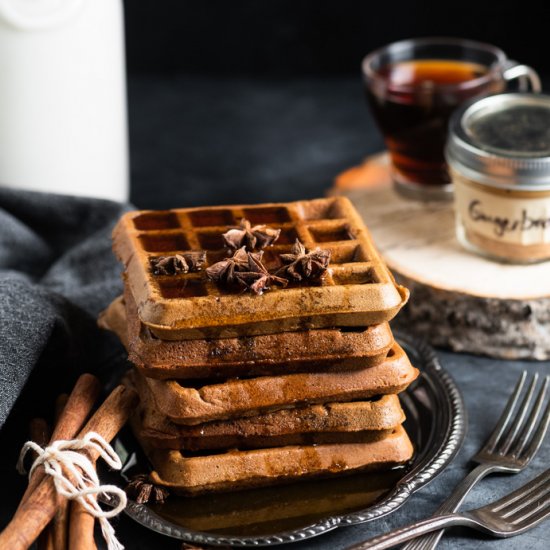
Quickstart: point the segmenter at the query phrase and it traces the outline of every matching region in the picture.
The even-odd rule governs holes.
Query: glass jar
[[[464,106],[453,115],[450,124],[446,156],[454,186],[457,238],[463,246],[487,257],[513,263],[533,263],[550,259],[550,96],[544,95],[509,93],[487,97]]]

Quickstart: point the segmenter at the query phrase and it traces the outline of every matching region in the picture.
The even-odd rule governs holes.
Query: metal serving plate
[[[129,500],[125,513],[147,528],[174,538],[201,545],[264,546],[300,541],[322,534],[338,527],[372,521],[391,513],[403,505],[411,495],[437,476],[454,457],[462,444],[466,426],[466,413],[462,397],[453,379],[441,366],[433,350],[426,344],[402,334],[395,334],[414,365],[421,369],[421,375],[400,397],[407,416],[406,427],[417,452],[408,465],[383,473],[364,473],[332,479],[307,481],[285,486],[190,498],[171,496],[164,505],[139,505]],[[125,477],[147,470],[148,465],[133,441],[118,438],[116,448],[120,456],[126,456]]]

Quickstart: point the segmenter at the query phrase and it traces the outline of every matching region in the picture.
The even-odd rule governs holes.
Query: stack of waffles
[[[419,375],[393,337],[388,323],[407,300],[407,291],[396,284],[381,260],[360,217],[346,198],[332,198],[277,204],[129,212],[119,221],[113,233],[114,251],[124,265],[125,293],[101,315],[100,324],[118,334],[135,366],[125,379],[140,393],[141,401],[131,426],[152,465],[151,481],[185,495],[254,487],[370,469],[386,469],[407,462],[414,451],[403,426],[404,416],[397,396]]]

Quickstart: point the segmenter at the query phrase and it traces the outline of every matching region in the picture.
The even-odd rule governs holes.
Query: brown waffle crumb
[[[262,294],[264,290],[268,289],[270,285],[275,284],[286,286],[287,280],[276,275],[270,274],[261,261],[263,252],[255,253],[247,252],[245,247],[243,246],[230,258],[220,261],[209,267],[206,271],[207,276],[213,281],[222,284],[231,285],[236,284],[245,289],[253,292],[258,295]]]
[[[321,249],[318,247],[313,250],[308,251],[302,243],[297,239],[291,250],[291,254],[281,254],[280,258],[286,265],[279,269],[275,274],[296,281],[300,281],[304,279],[319,279],[324,275],[328,268],[330,262],[331,254],[330,250]]]
[[[250,222],[244,218],[241,220],[239,228],[235,228],[231,229],[222,235],[226,246],[234,250],[237,250],[244,246],[247,251],[259,250],[271,245],[277,240],[280,234],[281,230],[271,228],[265,225],[257,225],[252,227]]]
[[[170,256],[162,256],[149,258],[152,271],[154,275],[173,275],[184,274],[190,272],[196,272],[201,270],[203,265],[206,260],[206,252],[193,252],[195,253],[177,254]]]
[[[134,477],[127,486],[125,490],[127,494],[139,504],[144,504],[150,502],[162,504],[169,495],[169,491],[152,483],[149,478],[148,474],[139,474]]]

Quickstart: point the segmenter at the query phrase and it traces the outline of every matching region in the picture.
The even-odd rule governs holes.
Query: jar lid
[[[534,190],[550,190],[550,95],[519,93],[505,93],[491,96],[471,102],[455,112],[451,119],[446,154],[449,165],[469,178],[491,186],[509,189]]]

